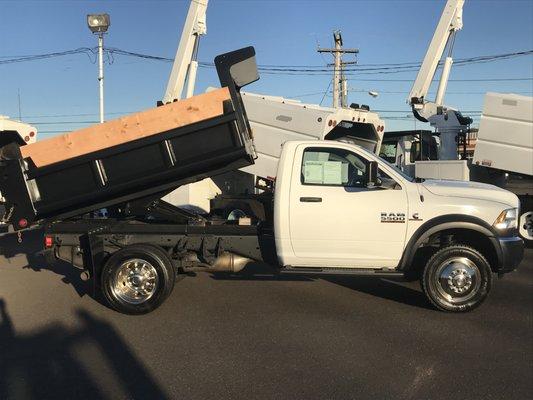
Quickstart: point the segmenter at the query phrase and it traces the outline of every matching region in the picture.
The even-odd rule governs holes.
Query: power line
[[[376,88],[370,89],[355,89],[349,88],[347,92],[358,93],[366,93],[370,91],[375,91],[379,93],[390,94],[407,94],[409,90],[401,91],[397,91],[381,90]],[[449,95],[481,95],[486,94],[486,91],[478,92],[461,92],[447,91],[446,94]],[[325,92],[319,91],[321,92],[313,92],[295,95],[287,96],[289,98],[297,98],[314,96],[321,95]],[[533,90],[529,91],[513,91],[513,93],[518,94],[532,94]],[[434,92],[430,92],[427,94],[434,94]],[[331,91],[327,92],[331,94]]]
[[[14,58],[4,59],[0,60],[0,64],[8,64],[39,60],[59,57],[76,54],[86,54],[92,62],[96,62],[90,57],[96,54],[95,48],[82,47],[80,48],[58,52],[46,53],[42,54],[28,55],[19,56]]]
[[[402,63],[366,64],[360,64],[345,68],[346,74],[352,76],[357,75],[382,74],[386,74],[417,71],[422,63],[419,62],[406,62]],[[317,75],[329,75],[332,67],[324,66],[300,65],[301,66],[285,65],[278,65],[258,64],[258,70],[264,74],[282,75],[304,75],[308,76]],[[20,56],[7,59],[0,59],[0,64],[6,64],[38,60],[76,54],[85,54],[94,62],[91,56],[95,56],[97,50],[94,48],[83,47],[77,49],[41,54]],[[458,66],[512,59],[518,57],[532,55],[533,49],[515,52],[493,55],[486,55],[464,58],[459,58],[454,61],[454,66]],[[169,62],[174,62],[173,58],[159,56],[130,51],[112,47],[106,47],[105,49],[109,62],[112,63],[115,55],[120,55],[156,61]],[[199,66],[206,68],[214,68],[214,63],[210,62],[199,62]]]
[[[421,67],[421,62],[412,62],[408,63],[384,64],[358,64],[343,69],[348,72],[354,72],[375,71],[372,73],[391,73],[417,71]],[[533,50],[524,51],[495,55],[489,55],[464,58],[454,60],[454,66],[458,66],[477,63],[482,63],[508,59],[533,54]],[[331,73],[332,68],[322,66],[319,68],[315,66],[293,68],[286,66],[269,67],[265,66],[257,66],[261,72],[303,72],[317,74],[321,72]],[[206,67],[214,67],[214,63],[207,63],[203,62],[199,65]]]
[[[38,133],[39,135],[46,134],[53,134],[64,133],[68,133],[72,131],[66,130],[59,130],[55,131],[49,130],[51,131],[39,131]]]
[[[80,113],[78,114],[61,114],[39,115],[33,115],[25,116],[25,118],[45,118],[64,117],[71,117],[92,116],[97,116],[100,114],[96,113]],[[135,111],[131,111],[113,112],[106,112],[106,114],[113,115],[117,115],[128,114],[134,112],[138,112],[139,110]]]
[[[416,71],[420,66],[420,62],[404,62],[400,63],[362,64],[345,68],[345,76],[357,76],[371,74],[384,74]],[[299,65],[277,65],[259,64],[258,68],[263,74],[284,75],[298,75],[302,76],[317,75],[331,75],[331,68],[327,66]],[[95,62],[96,48],[80,47],[80,48],[58,52],[29,55],[14,56],[10,58],[0,57],[0,64],[7,64],[39,60],[78,54],[86,54],[91,62]],[[533,54],[533,50],[515,52],[495,55],[488,55],[457,59],[453,62],[455,66],[504,60]],[[126,56],[162,62],[173,62],[175,59],[129,51],[117,48],[105,48],[109,63],[112,63],[115,55]],[[495,78],[459,79],[450,79],[449,82],[512,82],[533,81],[533,77]],[[50,118],[96,116],[92,112],[83,114],[66,114],[26,116],[26,118]],[[59,121],[57,122],[33,122],[37,125],[90,124],[98,121]],[[357,78],[362,82],[412,82],[412,79],[403,79]],[[302,97],[314,95],[323,95],[323,99],[329,92],[329,88],[324,92],[309,93],[291,97]],[[207,68],[214,68],[214,63],[200,62],[200,66]],[[447,92],[451,94],[476,94],[476,92]],[[405,92],[398,92],[381,90],[382,93],[393,93],[402,94]],[[126,114],[130,112],[115,112],[110,114]],[[367,90],[352,89],[351,91],[358,91],[362,92]],[[393,112],[406,112],[404,111],[389,111]],[[388,112],[384,110],[380,112]]]
[[[406,110],[388,110],[378,109],[374,109],[371,111],[382,113],[403,113],[412,111],[410,109]],[[472,113],[480,113],[483,111],[479,110],[461,110],[461,113],[467,113],[465,114]]]
[[[97,120],[93,120],[91,121],[55,121],[49,122],[51,121],[45,122],[29,122],[30,125],[54,125],[73,124],[93,124],[101,122]]]
[[[533,77],[520,77],[518,78],[491,78],[469,79],[449,79],[449,82],[492,82],[515,81],[533,81]],[[357,79],[357,81],[380,82],[412,82],[412,79],[386,79],[374,78],[372,79]],[[438,81],[435,78],[433,81],[434,82]]]
[[[29,122],[29,124],[36,125],[59,125],[82,124],[94,124],[100,122],[97,120],[86,120],[82,121],[49,121],[43,122],[37,121]],[[411,109],[399,110],[375,109],[371,110],[379,113],[409,113]],[[464,114],[481,114],[481,110],[460,110]]]

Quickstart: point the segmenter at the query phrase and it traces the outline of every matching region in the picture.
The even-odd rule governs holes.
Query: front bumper
[[[501,255],[500,264],[498,268],[498,273],[503,273],[512,271],[516,269],[522,260],[524,255],[524,244],[523,240],[519,237],[509,237],[505,238],[498,238],[499,243],[501,251]]]

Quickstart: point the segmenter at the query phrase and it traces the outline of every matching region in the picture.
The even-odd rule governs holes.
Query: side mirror
[[[378,186],[378,162],[376,161],[371,161],[367,164],[366,173],[366,186],[369,187]]]

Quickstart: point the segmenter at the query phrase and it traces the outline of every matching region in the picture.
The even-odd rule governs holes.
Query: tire
[[[172,261],[164,250],[156,246],[147,244],[133,244],[113,253],[104,266],[101,273],[101,291],[108,304],[116,311],[127,314],[146,314],[159,307],[171,293],[174,287],[176,274]]]
[[[533,234],[533,200],[532,196],[528,195],[519,196],[521,208],[520,206],[519,225],[519,235],[523,238],[525,246],[529,248],[533,248],[533,241],[531,238]]]
[[[458,312],[467,312],[479,306],[486,298],[490,290],[492,282],[492,272],[489,264],[484,256],[474,248],[464,245],[451,245],[436,252],[428,261],[423,272],[421,282],[422,290],[432,305],[441,311]]]

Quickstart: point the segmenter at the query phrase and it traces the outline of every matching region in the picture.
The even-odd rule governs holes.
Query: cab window
[[[308,185],[341,186],[346,186],[350,187],[357,186],[361,186],[365,183],[366,167],[366,160],[358,155],[343,149],[307,148],[304,152],[301,170],[301,183]]]
[[[361,156],[344,149],[330,148],[307,148],[304,152],[302,160],[301,173],[301,184],[308,185],[334,186],[366,188],[366,170],[368,161]],[[383,189],[401,189],[401,187],[396,181],[380,168],[378,172],[379,187]]]

